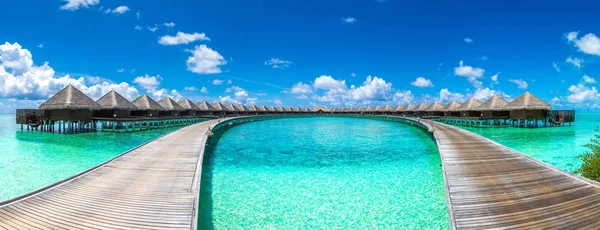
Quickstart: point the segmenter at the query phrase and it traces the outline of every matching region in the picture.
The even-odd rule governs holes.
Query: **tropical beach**
[[[600,20],[595,2],[586,0],[548,2],[402,1],[397,0],[331,1],[139,1],[71,0],[4,3],[0,42],[0,229],[423,229],[600,229],[600,96],[597,86],[600,33],[594,22]]]

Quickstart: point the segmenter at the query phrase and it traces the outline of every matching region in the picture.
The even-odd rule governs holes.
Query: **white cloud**
[[[583,64],[583,59],[582,59],[575,57],[568,57],[565,62],[568,63],[570,63],[574,65],[575,67],[580,68],[581,68],[582,62]]]
[[[164,45],[175,45],[188,44],[197,41],[201,40],[204,41],[210,41],[210,37],[209,39],[204,33],[196,33],[190,34],[182,32],[177,32],[175,36],[166,35],[162,36],[159,40],[159,44]]]
[[[313,83],[313,87],[316,89],[322,89],[327,90],[328,95],[329,94],[337,94],[344,93],[347,91],[347,87],[345,81],[346,80],[337,80],[333,78],[329,75],[323,75],[317,78],[316,78],[314,82]]]
[[[351,73],[350,76],[355,77],[356,77],[356,73]]]
[[[112,12],[112,13],[117,15],[121,15],[131,10],[129,8],[128,6],[119,6],[114,9],[110,11]]]
[[[347,17],[345,18],[341,18],[342,22],[345,23],[353,23],[357,21],[355,18],[351,17]]]
[[[313,93],[312,87],[307,84],[301,83],[303,82],[298,82],[298,83],[293,85],[290,92],[292,94],[309,94]]]
[[[197,91],[199,90],[195,87],[191,86],[192,87],[186,87],[185,86],[184,91]]]
[[[202,93],[208,93],[209,92],[207,88],[206,87],[202,87],[200,91]]]
[[[55,71],[51,68],[47,62],[40,66],[33,65],[32,55],[27,49],[23,49],[18,43],[10,44],[8,42],[0,46],[0,97],[5,98],[11,98],[21,100],[44,100],[57,92],[69,84],[73,85],[92,98],[97,99],[104,94],[108,92],[113,88],[126,97],[131,98],[136,97],[138,93],[137,89],[124,82],[117,84],[108,81],[99,77],[89,77],[89,79],[82,77],[76,79],[66,75],[59,77],[55,76]],[[97,83],[93,85],[87,85],[85,81]]]
[[[213,85],[222,85],[224,81],[219,79],[213,79],[212,82]]]
[[[175,26],[176,24],[173,22],[169,22],[167,23],[163,23],[164,26],[167,27],[171,28]]]
[[[519,89],[527,89],[528,85],[528,84],[525,80],[519,79],[509,79],[509,82],[511,82],[515,84],[516,84]]]
[[[242,104],[242,103],[247,105],[256,103],[256,102],[258,98],[254,97],[249,97],[249,92],[244,89],[238,86],[233,86],[229,88],[224,92],[230,93],[234,92],[232,96],[219,96],[221,102],[224,103]]]
[[[445,103],[454,100],[461,102],[464,100],[465,96],[462,94],[458,93],[454,93],[450,91],[446,88],[442,89],[441,89],[439,93],[439,98],[440,102]]]
[[[485,71],[484,69],[479,68],[475,68],[471,66],[464,65],[462,59],[459,63],[459,67],[455,67],[454,69],[455,75],[460,76],[466,77],[469,82],[476,88],[481,88],[483,84],[479,81],[477,79],[482,77]]]
[[[490,59],[488,57],[484,55],[484,56],[481,57],[481,60],[485,60],[483,61],[488,60]]]
[[[60,7],[60,9],[65,10],[73,11],[77,10],[82,7],[84,8],[88,8],[99,3],[99,0],[62,0],[68,3]]]
[[[139,11],[136,12],[136,17],[138,20],[141,19],[141,12]]]
[[[588,87],[581,83],[576,85],[571,85],[567,90],[571,93],[567,96],[567,100],[572,103],[596,102],[600,101],[600,94],[597,89],[596,87]]]
[[[232,98],[231,96],[219,96],[219,101],[224,104],[241,104],[241,102]]]
[[[133,83],[136,83],[141,87],[147,90],[153,90],[157,88],[160,84],[160,82],[162,79],[159,75],[153,76],[147,74],[144,76],[139,76],[134,79]]]
[[[584,75],[583,77],[583,81],[588,84],[595,84],[596,82],[597,81],[593,78],[587,75]]]
[[[413,82],[411,82],[411,85],[422,88],[427,87],[434,87],[433,83],[431,82],[432,81],[423,77],[419,77]]]
[[[272,66],[272,68],[285,68],[289,67],[292,63],[291,61],[282,60],[278,58],[272,58],[269,60],[265,61],[264,65]]]
[[[557,63],[555,62],[553,62],[553,66],[557,72],[560,72],[560,69]]]
[[[155,100],[159,100],[163,98],[169,97],[176,101],[183,99],[183,97],[179,94],[177,90],[171,90],[170,92],[166,89],[161,89],[159,90],[149,90],[147,91],[148,95],[155,99]]]
[[[467,43],[472,43],[474,40],[468,37],[467,37],[462,40]]]
[[[42,43],[41,43],[36,47],[40,48],[44,48],[44,44]]]
[[[580,50],[579,51],[584,53],[589,54],[600,56],[600,38],[595,35],[596,34],[590,33],[589,33],[584,36],[580,38],[578,38],[578,32],[570,32],[566,34],[566,36],[567,40]]]
[[[121,73],[125,71],[125,69],[123,68],[119,69],[118,68],[117,72]]]
[[[148,29],[149,31],[154,32],[158,30],[158,27],[150,27],[149,25]]]
[[[217,51],[213,50],[205,45],[195,46],[194,50],[190,51],[193,54],[188,59],[186,63],[189,71],[200,74],[210,74],[221,73],[222,71],[219,66],[227,64],[225,60]]]
[[[498,84],[498,77],[499,73],[496,73],[496,74],[490,77],[490,79],[491,79],[493,83]]]
[[[283,104],[281,100],[277,99],[275,101],[274,99],[274,104],[278,106],[281,106]]]
[[[142,27],[138,25],[137,25],[133,28],[137,30],[142,30]]]
[[[476,89],[476,91],[471,95],[469,96],[479,100],[484,101],[490,98],[491,96],[496,95],[497,95],[506,99],[510,99],[510,96],[501,91],[495,90],[493,90],[489,88],[479,88],[481,89]]]
[[[392,92],[392,84],[387,82],[381,78],[368,76],[366,80],[361,87],[353,87],[348,91],[350,98],[356,101],[385,101],[390,100],[390,92]]]
[[[227,84],[232,84],[232,80],[229,79],[227,82]]]
[[[411,91],[398,91],[394,93],[393,98],[392,100],[397,103],[404,104],[404,105],[409,104],[414,100],[414,96]]]

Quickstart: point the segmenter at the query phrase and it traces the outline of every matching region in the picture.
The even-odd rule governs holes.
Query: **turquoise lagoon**
[[[205,160],[202,184],[200,218],[201,229],[330,229],[334,228],[355,229],[443,229],[449,227],[440,158],[435,143],[424,131],[411,126],[386,121],[352,118],[290,118],[255,122],[235,126],[223,133],[220,139],[208,150],[212,153]]]
[[[475,128],[460,126],[456,126],[481,135],[532,157],[543,162],[572,173],[581,166],[582,161],[575,157],[589,150],[582,145],[588,144],[594,135],[595,130],[600,124],[600,113],[576,113],[576,122],[572,126],[530,129],[524,128],[514,128],[510,127],[502,128]]]
[[[125,134],[101,132],[68,135],[47,133],[36,131],[20,131],[20,126],[15,125],[15,114],[0,114],[0,201],[12,198],[35,190],[66,178],[104,162],[132,148],[176,129],[171,128]]]

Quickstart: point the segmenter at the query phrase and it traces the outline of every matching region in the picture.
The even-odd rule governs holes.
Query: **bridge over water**
[[[243,122],[261,118],[228,118],[220,121],[212,120],[188,126],[126,153],[106,163],[60,182],[0,204],[0,229],[196,229],[197,210],[202,161],[209,128],[235,120]],[[448,125],[433,121],[388,117],[388,119],[415,124],[430,131],[437,142],[442,162],[451,227],[457,229],[518,228],[600,228],[600,186],[596,183],[561,171],[476,134]]]

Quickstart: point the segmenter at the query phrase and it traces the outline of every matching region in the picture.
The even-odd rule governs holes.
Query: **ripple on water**
[[[205,161],[202,185],[200,221],[204,228],[229,229],[263,228],[278,229],[303,228],[309,229],[352,228],[398,228],[421,229],[426,228],[439,229],[449,227],[440,160],[435,144],[426,133],[416,128],[396,123],[374,120],[347,118],[294,118],[255,122],[236,126],[225,132],[213,148],[209,159]]]

